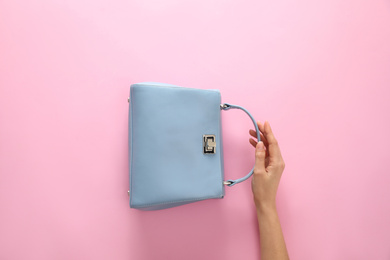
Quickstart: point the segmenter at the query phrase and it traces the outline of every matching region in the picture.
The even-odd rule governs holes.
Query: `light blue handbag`
[[[208,90],[203,89],[185,88],[169,84],[146,82],[131,85],[129,101],[129,137],[130,207],[145,210],[155,210],[173,207],[207,199],[223,198],[225,193],[224,186],[232,186],[249,178],[253,173],[253,168],[245,177],[235,180],[224,180],[222,131],[221,126],[221,110],[241,109],[251,118],[257,133],[257,140],[260,141],[259,130],[255,120],[247,110],[240,106],[225,103],[221,105],[221,95],[219,90],[212,89]]]

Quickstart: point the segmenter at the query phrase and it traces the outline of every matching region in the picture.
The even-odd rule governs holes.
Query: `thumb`
[[[256,146],[255,156],[255,160],[254,173],[264,173],[265,171],[265,158],[266,154],[264,145],[262,141],[259,141]]]

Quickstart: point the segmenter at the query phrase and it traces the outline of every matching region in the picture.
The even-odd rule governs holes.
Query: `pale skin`
[[[278,143],[273,133],[269,122],[265,121],[264,124],[257,122],[262,141],[257,142],[256,130],[250,129],[249,134],[256,139],[249,138],[250,144],[255,147],[255,165],[252,180],[252,190],[257,213],[260,237],[261,260],[284,260],[289,258],[281,227],[276,207],[276,195],[278,187],[285,165]]]

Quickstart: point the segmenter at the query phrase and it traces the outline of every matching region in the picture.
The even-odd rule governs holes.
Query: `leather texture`
[[[255,126],[258,141],[260,141],[260,134],[256,122],[249,112],[243,107],[226,103],[221,106],[221,93],[215,89],[207,90],[181,87],[163,83],[145,82],[131,85],[130,89],[129,122],[129,151],[130,173],[130,207],[145,210],[155,210],[173,207],[201,200],[223,198],[224,192],[223,145],[221,123],[221,110],[240,109],[248,114]],[[203,153],[203,135],[214,135],[216,144],[215,153]],[[243,178],[228,181],[228,186],[232,186],[249,178],[253,173],[253,169]]]
[[[223,154],[221,128],[221,116],[220,112],[221,96],[219,90],[209,90],[186,88],[160,83],[139,83],[131,85],[130,90],[129,132],[130,162],[130,207],[148,210],[162,209],[202,200],[216,198],[223,198],[224,194],[223,175]],[[203,136],[209,134],[216,136],[216,154],[203,154]]]

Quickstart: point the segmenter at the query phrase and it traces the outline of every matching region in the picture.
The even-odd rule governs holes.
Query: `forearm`
[[[276,204],[271,206],[258,206],[257,209],[258,225],[259,223],[260,240],[261,260],[282,260],[289,259],[280,223],[276,208]]]

